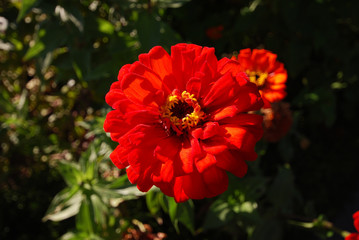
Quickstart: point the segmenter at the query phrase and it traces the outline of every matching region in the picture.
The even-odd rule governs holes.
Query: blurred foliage
[[[30,0],[0,0],[0,213],[0,239],[123,239],[130,229],[136,229],[150,240],[161,235],[148,232],[147,223],[155,233],[165,233],[169,239],[232,239],[270,240],[291,239],[341,239],[331,228],[325,227],[326,219],[334,220],[346,213],[351,227],[351,215],[358,206],[354,198],[359,190],[355,180],[358,166],[356,151],[359,146],[357,127],[359,96],[358,70],[359,62],[359,2],[332,0],[240,0],[108,0],[52,1]],[[129,183],[123,171],[115,168],[109,160],[109,154],[115,146],[102,129],[104,117],[109,110],[103,99],[122,65],[135,61],[140,53],[146,52],[156,44],[168,49],[177,42],[188,42],[215,47],[218,57],[229,56],[244,48],[265,48],[274,52],[285,65],[289,73],[287,102],[291,104],[294,120],[290,133],[278,143],[259,142],[258,147],[259,159],[249,164],[249,173],[241,180],[230,175],[229,190],[216,198],[177,204],[155,188],[145,195]]]

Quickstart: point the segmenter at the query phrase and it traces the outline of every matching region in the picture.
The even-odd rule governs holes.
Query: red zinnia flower
[[[173,196],[177,202],[216,196],[227,189],[228,181],[226,170],[239,177],[244,176],[247,170],[246,160],[255,160],[257,156],[254,150],[255,143],[262,137],[262,116],[250,114],[246,112],[259,110],[263,104],[256,85],[248,81],[247,76],[239,71],[238,62],[225,58],[218,61],[214,53],[214,49],[190,44],[177,44],[171,48],[171,56],[160,46],[155,47],[147,54],[141,54],[135,63],[126,65],[120,69],[117,82],[113,83],[109,92],[106,96],[107,103],[115,109],[107,114],[104,130],[111,133],[111,138],[119,144],[110,157],[114,164],[119,168],[126,168],[129,180],[142,191],[147,191],[154,185],[160,188],[165,195]]]
[[[264,107],[266,108],[270,107],[270,103],[279,101],[283,99],[286,95],[286,88],[287,72],[283,64],[277,61],[277,55],[267,50],[263,49],[244,49],[239,51],[238,60],[241,66],[241,70],[247,73],[251,82],[255,83],[258,87],[264,102]]]
[[[359,232],[359,211],[358,211],[353,214],[354,225],[355,229]],[[359,240],[359,233],[350,233],[349,235],[345,237],[345,240]]]
[[[213,40],[217,40],[223,37],[223,34],[222,33],[224,29],[224,26],[223,25],[219,25],[217,26],[211,27],[206,30],[206,33],[207,37]]]
[[[271,108],[262,108],[261,111],[264,115],[263,124],[264,133],[263,135],[263,139],[269,142],[276,142],[278,141],[287,134],[291,126],[293,121],[292,114],[289,103],[281,102],[276,102],[271,104]]]

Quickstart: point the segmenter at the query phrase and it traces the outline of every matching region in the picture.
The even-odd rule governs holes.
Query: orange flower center
[[[161,118],[165,129],[168,130],[170,127],[179,135],[183,134],[183,131],[194,127],[202,120],[203,120],[205,115],[193,94],[188,93],[186,90],[181,93],[177,88],[167,97],[166,104],[161,107]]]
[[[246,72],[249,77],[250,82],[251,82],[257,85],[259,89],[260,88],[263,87],[263,86],[265,83],[268,76],[268,73],[256,71],[251,71],[247,70]]]

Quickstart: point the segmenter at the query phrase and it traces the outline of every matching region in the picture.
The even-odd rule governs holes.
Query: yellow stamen
[[[187,91],[184,91],[180,94],[179,90],[174,90],[171,95],[169,95],[164,106],[161,107],[161,117],[169,119],[170,123],[174,125],[173,128],[181,131],[185,129],[189,129],[195,127],[200,121],[204,119],[205,115],[193,94],[188,93]]]
[[[251,71],[246,71],[246,72],[249,77],[250,82],[255,83],[258,87],[262,87],[265,83],[268,76],[268,73],[263,72]]]

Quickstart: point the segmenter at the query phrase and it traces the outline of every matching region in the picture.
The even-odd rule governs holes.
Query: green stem
[[[350,234],[350,232],[337,228],[333,223],[325,220],[321,220],[315,219],[311,222],[303,222],[295,220],[288,220],[288,223],[293,225],[309,229],[317,228],[321,228],[330,231],[332,231],[338,234],[344,238]]]

